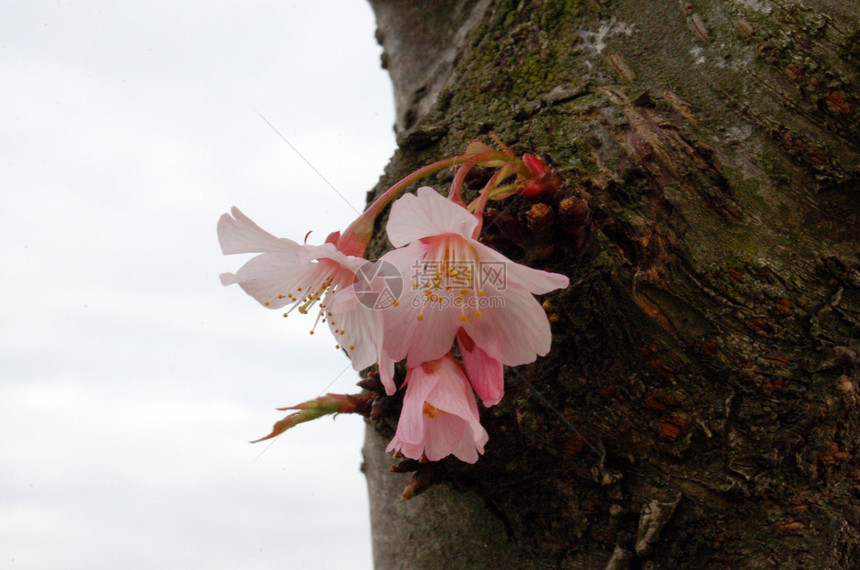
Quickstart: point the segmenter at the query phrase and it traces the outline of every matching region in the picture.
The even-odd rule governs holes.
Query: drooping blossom
[[[383,323],[381,313],[356,302],[349,302],[349,295],[345,294],[342,302],[334,303],[338,291],[346,291],[353,284],[355,273],[367,260],[341,251],[355,251],[354,242],[342,239],[338,233],[331,234],[323,245],[303,245],[285,238],[278,238],[262,229],[235,207],[229,213],[222,215],[217,226],[218,237],[224,254],[259,253],[234,273],[225,273],[220,276],[223,285],[236,284],[268,309],[289,308],[283,313],[285,317],[294,310],[305,313],[317,308],[317,324],[321,319],[327,322],[338,343],[349,354],[354,369],[361,370],[379,361],[383,381],[393,390],[393,362],[382,353]]]
[[[408,458],[419,459],[424,456],[431,461],[437,461],[451,454],[464,462],[475,463],[484,450],[488,437],[486,430],[481,426],[475,396],[461,367],[449,353],[442,358],[427,362],[408,370],[403,405],[396,432],[386,451],[398,451]]]
[[[456,334],[462,330],[464,336],[460,343],[470,378],[482,378],[476,387],[482,397],[494,403],[501,397],[501,365],[515,366],[528,363],[548,353],[551,345],[551,330],[545,311],[532,295],[567,287],[569,279],[562,275],[534,269],[516,263],[474,239],[473,233],[479,222],[468,210],[443,197],[431,188],[422,186],[415,195],[407,194],[393,203],[387,226],[388,239],[397,248],[381,258],[398,267],[406,281],[397,310],[384,311],[386,353],[397,361],[406,357],[409,369],[440,358],[451,349]]]

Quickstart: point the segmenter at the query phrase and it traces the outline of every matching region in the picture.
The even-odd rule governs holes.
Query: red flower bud
[[[537,179],[543,176],[549,169],[541,159],[533,155],[527,153],[523,155],[523,162],[529,170],[532,175],[532,177]]]
[[[552,172],[546,164],[539,158],[533,155],[525,153],[522,160],[532,177],[519,191],[519,194],[526,197],[530,197],[546,193],[554,192],[560,187],[562,182],[560,178]]]

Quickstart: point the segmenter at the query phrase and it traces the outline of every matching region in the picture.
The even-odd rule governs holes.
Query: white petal
[[[440,234],[455,233],[470,238],[478,222],[474,215],[463,207],[442,196],[430,187],[418,188],[417,195],[406,194],[392,204],[388,222],[386,228],[390,242],[396,247],[404,246],[416,240]]]

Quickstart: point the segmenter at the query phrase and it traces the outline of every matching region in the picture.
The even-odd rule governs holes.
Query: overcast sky
[[[359,417],[326,418],[297,428],[269,444],[248,445],[284,415],[273,408],[298,403],[326,392],[355,392],[357,377],[324,328],[311,337],[312,317],[287,321],[258,305],[237,287],[221,287],[218,274],[236,270],[246,258],[221,256],[215,232],[216,219],[234,205],[275,235],[317,243],[352,220],[394,149],[392,96],[388,76],[380,67],[372,12],[364,0],[294,1],[70,2],[24,0],[0,2],[0,335],[0,567],[36,569],[149,568],[371,568],[366,482],[359,471],[364,426]],[[255,113],[257,109],[346,199],[340,197]]]

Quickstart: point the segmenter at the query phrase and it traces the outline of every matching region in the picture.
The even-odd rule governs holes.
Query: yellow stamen
[[[431,418],[434,418],[446,413],[442,410],[440,410],[429,403],[425,401],[423,409],[423,414]]]
[[[331,283],[331,279],[328,279],[319,287],[315,293],[310,294],[303,300],[304,304],[298,309],[301,314],[306,314],[309,308],[313,306],[322,296],[325,292]]]

